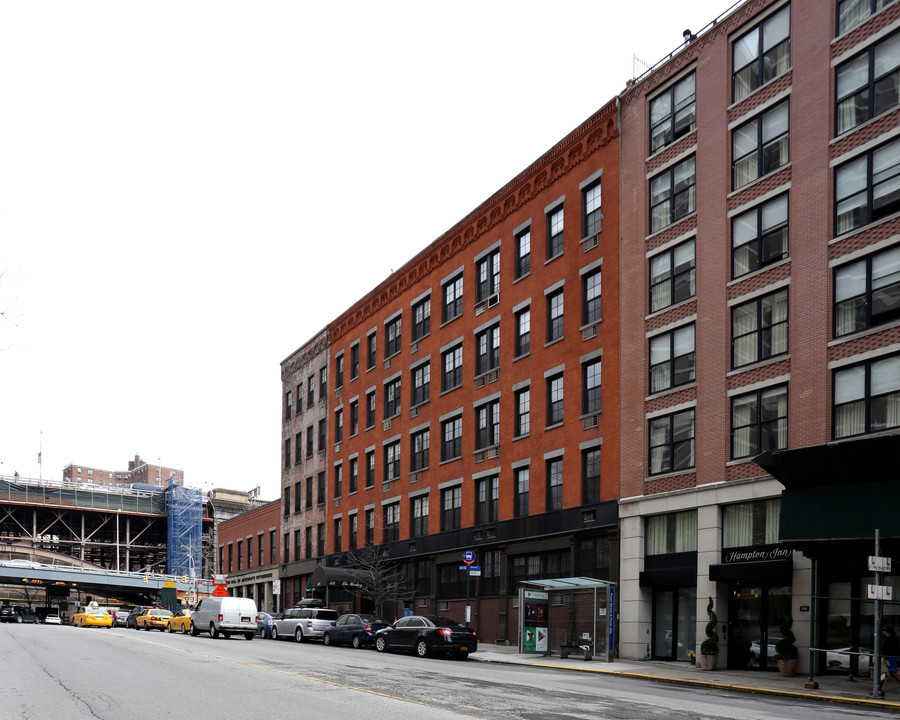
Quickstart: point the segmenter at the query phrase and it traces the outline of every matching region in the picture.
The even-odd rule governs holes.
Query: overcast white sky
[[[680,45],[684,28],[696,31],[733,5],[734,0],[567,1],[385,2],[65,2],[0,4],[0,474],[59,479],[68,462],[120,471],[134,455],[184,470],[187,485],[249,490],[259,484],[265,499],[277,499],[280,488],[280,362],[371,288],[463,217],[623,89],[637,57],[652,64]]]

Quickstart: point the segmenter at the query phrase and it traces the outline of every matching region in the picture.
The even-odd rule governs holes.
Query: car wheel
[[[271,632],[271,639],[276,640],[278,639],[278,633],[277,628],[273,625]]]
[[[210,623],[210,634],[211,638],[215,639],[219,637],[219,632],[217,628],[215,627],[214,623]]]
[[[323,636],[323,643],[326,647],[331,645],[331,638],[329,633],[325,632]]]
[[[188,634],[188,629],[186,624],[182,624],[181,629],[182,634]]]
[[[386,649],[386,643],[384,637],[377,637],[375,641],[375,647],[378,652],[384,652]]]
[[[24,622],[24,619],[20,616],[18,616],[17,619],[17,623],[21,623],[20,624]]]
[[[222,634],[225,639],[229,639],[231,637],[231,633],[229,632],[224,632],[223,630]]]
[[[466,652],[460,652],[457,657],[461,660],[467,660],[470,653]]]
[[[190,633],[192,637],[196,637],[199,635],[199,631],[197,630],[196,626],[192,625],[190,631]]]
[[[416,644],[416,654],[420,657],[426,657],[428,654],[428,647],[426,641],[423,639],[419,639]]]
[[[352,647],[358,649],[362,647],[362,643],[361,639],[358,635],[354,635],[352,639]]]
[[[173,625],[170,623],[168,623],[167,626],[167,631],[170,633],[174,633],[175,631]]]
[[[249,633],[245,633],[245,638],[252,641],[254,639],[255,633],[253,633],[247,632]]]
[[[144,630],[149,632],[151,628],[150,628],[149,624],[145,623],[145,624],[143,627]]]
[[[298,627],[295,631],[295,638],[296,642],[300,643],[303,642],[303,635],[302,630]]]

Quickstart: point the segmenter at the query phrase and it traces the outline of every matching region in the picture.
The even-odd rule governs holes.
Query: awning
[[[711,565],[709,575],[712,581],[742,581],[765,580],[776,580],[781,579],[790,582],[792,577],[793,569],[791,558],[764,561],[729,563]]]
[[[549,591],[580,590],[602,588],[616,585],[616,583],[611,581],[582,577],[571,577],[569,578],[562,578],[531,580],[521,580],[519,584],[534,586]]]
[[[345,568],[322,566],[317,566],[307,583],[307,588],[312,590],[338,587],[347,588],[360,588],[364,586],[365,573],[363,571]]]

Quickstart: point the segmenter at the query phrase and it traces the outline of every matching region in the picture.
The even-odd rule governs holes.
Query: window
[[[430,434],[428,429],[414,433],[411,437],[411,441],[412,451],[410,468],[412,472],[420,471],[429,467]]]
[[[871,16],[885,7],[891,4],[894,0],[838,0],[838,30],[839,34],[845,33]]]
[[[583,216],[582,220],[583,228],[583,237],[586,238],[598,234],[601,230],[602,211],[601,198],[601,184],[599,180],[582,190],[582,198]]]
[[[515,425],[514,430],[516,438],[530,434],[530,388],[525,388],[515,392]]]
[[[327,368],[324,367],[319,370],[320,376],[320,390],[319,394],[321,402],[327,395]]]
[[[365,512],[365,543],[370,546],[374,544],[374,509],[367,509]]]
[[[476,361],[476,375],[481,375],[499,367],[500,331],[499,322],[476,335],[476,346],[477,350]]]
[[[442,353],[442,366],[441,391],[445,392],[462,385],[462,345],[460,344]]]
[[[841,234],[878,220],[900,210],[900,144],[900,140],[895,140],[836,168],[835,173],[835,233]]]
[[[376,363],[376,335],[374,331],[367,336],[367,370],[370,370],[374,368]]]
[[[836,75],[836,132],[840,134],[895,107],[898,103],[900,86],[900,33],[895,33],[837,68]]]
[[[515,236],[516,258],[515,273],[516,279],[520,278],[530,273],[530,227]]]
[[[327,433],[327,426],[326,419],[319,419],[318,426],[318,444],[319,452],[322,453],[326,451]]]
[[[269,564],[276,564],[278,560],[277,559],[276,536],[276,532],[273,530],[269,530]],[[262,564],[262,559],[259,563]]]
[[[385,324],[385,360],[400,352],[402,340],[402,316],[398,316]]]
[[[889,322],[900,318],[900,245],[835,269],[834,335],[838,337]]]
[[[338,408],[335,412],[335,434],[334,443],[341,443],[343,438],[343,410]]]
[[[384,481],[387,482],[398,479],[400,472],[400,441],[398,440],[384,446]]]
[[[294,455],[295,457],[294,461],[295,465],[301,465],[301,447],[302,433],[297,432],[294,437]]]
[[[441,461],[447,461],[461,457],[462,451],[461,447],[462,437],[462,419],[460,415],[456,417],[442,421],[441,426],[442,430],[441,455]]]
[[[399,541],[399,502],[387,504],[383,508],[383,532],[382,541],[385,543]]]
[[[298,514],[302,511],[302,506],[301,502],[302,498],[302,481],[297,481],[294,485],[294,513]],[[286,490],[286,502],[289,502],[289,487]],[[289,513],[285,513],[286,517]]]
[[[306,457],[309,458],[313,456],[314,450],[314,430],[313,426],[308,426],[306,430]]]
[[[349,460],[349,486],[348,493],[351,494],[358,492],[358,457],[354,457]]]
[[[237,544],[237,553],[236,551],[237,559],[237,571],[241,571],[243,568],[243,548],[242,550],[243,541],[238,539]]]
[[[384,386],[385,396],[384,418],[387,419],[399,415],[401,407],[401,378],[397,377],[396,379],[386,382]]]
[[[515,485],[515,494],[514,511],[515,517],[527,517],[529,513],[529,505],[528,501],[529,495],[529,467],[518,468],[514,471]]]
[[[476,484],[475,524],[481,524],[495,522],[498,520],[499,503],[499,478],[496,474],[489,477],[476,480]]]
[[[375,480],[375,455],[374,451],[366,451],[366,488],[370,488],[374,486]]]
[[[351,347],[351,357],[350,374],[351,380],[357,378],[359,374],[359,365],[360,355],[358,342]]]
[[[333,498],[338,498],[342,497],[343,487],[343,469],[341,463],[333,467],[334,469]]]
[[[790,7],[785,7],[736,40],[733,45],[733,91],[734,103],[742,100],[764,84],[786,72],[790,65]]]
[[[583,390],[582,395],[582,412],[584,415],[601,413],[601,398],[602,362],[600,358],[583,364],[582,369]]]
[[[430,333],[430,323],[431,301],[429,296],[417,303],[412,308],[413,317],[412,340],[414,341],[418,340]]]
[[[582,310],[582,324],[587,325],[599,322],[601,319],[601,272],[599,269],[582,276],[583,303]]]
[[[313,479],[311,476],[306,478],[305,509],[310,510],[313,505],[314,490],[313,485]]]
[[[788,254],[788,195],[785,194],[737,216],[732,221],[732,276],[736,278],[786,258]]]
[[[789,160],[789,104],[785,101],[736,128],[732,134],[732,183],[735,190],[787,164]]]
[[[284,396],[284,419],[287,420],[291,418],[292,411],[293,407],[292,398],[292,391],[287,391]]]
[[[283,514],[286,518],[290,515],[291,493],[290,485],[284,488],[283,497]]]
[[[695,74],[691,73],[650,101],[650,144],[651,154],[693,131],[696,127]]]
[[[900,427],[900,355],[893,355],[834,371],[834,438],[838,439]]]
[[[563,374],[560,373],[547,378],[547,425],[550,426],[563,422],[564,404],[564,393]]]
[[[317,541],[316,554],[319,558],[325,554],[325,540],[324,523],[318,523],[316,527],[317,533]]]
[[[333,524],[333,532],[334,536],[333,553],[340,553],[342,548],[342,518],[339,517],[334,519]]]
[[[780,498],[769,499],[724,506],[722,523],[723,541],[723,548],[759,546],[779,543],[780,506],[781,502]]]
[[[649,433],[650,471],[651,475],[693,468],[695,463],[694,456],[694,410],[691,409],[652,419],[649,424]]]
[[[681,302],[694,296],[696,291],[695,278],[696,269],[695,252],[695,240],[691,239],[652,257],[649,262],[650,272],[650,311],[654,312]]]
[[[375,424],[375,408],[376,404],[375,391],[371,390],[366,393],[366,428],[372,428]]]
[[[732,399],[732,416],[731,453],[732,459],[754,456],[770,450],[779,450],[787,448],[787,385],[782,385],[737,396]]]
[[[283,536],[283,550],[284,562],[287,563],[290,561],[290,534],[286,532]],[[299,554],[298,556],[295,549],[295,559],[299,559]],[[220,562],[220,567],[222,567],[221,560]],[[299,541],[298,546],[299,548]]]
[[[428,495],[426,494],[411,499],[411,514],[412,518],[411,537],[424,537],[428,535],[428,528],[429,500]]]
[[[352,437],[358,434],[359,420],[358,400],[355,400],[350,403],[350,422],[349,435]]]
[[[520,357],[530,353],[530,307],[520,311],[515,314],[515,326],[516,330],[515,343],[515,356]]]
[[[344,357],[343,353],[336,357],[335,361],[336,385],[339,388],[343,386],[344,382]]]
[[[562,505],[563,473],[562,467],[563,463],[562,458],[557,458],[546,461],[546,480],[547,484],[546,497],[546,511],[562,510]]]
[[[322,506],[326,501],[326,491],[325,472],[323,471],[318,473],[317,478],[317,505]]]
[[[355,513],[348,516],[349,529],[348,548],[349,550],[353,550],[357,549],[358,537],[358,515]]]
[[[692,510],[651,516],[646,519],[646,555],[657,555],[697,551],[697,510]]]
[[[307,406],[311,408],[315,401],[315,380],[313,375],[310,375],[308,379],[307,386]]]
[[[548,316],[547,325],[547,343],[552,342],[563,338],[564,334],[564,300],[563,289],[560,289],[548,295],[547,296],[547,312]]]
[[[302,382],[297,384],[295,396],[296,398],[295,413],[298,417],[302,413],[303,405],[303,387]]]
[[[253,538],[248,536],[246,540],[247,546],[247,565],[248,569],[252,568],[253,558]]]
[[[732,313],[732,366],[736,368],[786,353],[788,349],[788,291],[785,289],[733,307]]]
[[[692,324],[652,337],[649,342],[650,350],[650,393],[657,392],[676,386],[692,382],[695,378],[695,326]]]
[[[289,438],[284,441],[284,469],[289,469],[291,464],[291,439]]]
[[[696,208],[695,203],[695,158],[691,156],[660,173],[651,179],[650,184],[651,218],[650,216],[651,233],[659,230],[694,212]]]
[[[418,366],[412,370],[412,393],[411,406],[416,406],[429,401],[430,395],[430,363],[426,362]]]
[[[499,444],[499,428],[500,424],[499,415],[499,400],[495,400],[483,404],[475,408],[476,420],[476,450],[481,450],[490,447],[495,446]]]
[[[461,273],[442,286],[443,301],[442,308],[442,323],[445,323],[461,315],[462,311],[463,283],[463,276]]]
[[[547,213],[547,259],[550,260],[563,253],[564,246],[563,242],[564,228],[564,207],[561,205]]]
[[[600,502],[601,498],[601,450],[598,448],[589,450],[582,451],[582,503],[587,504]]]
[[[441,490],[441,531],[455,530],[461,528],[461,485]]]
[[[498,249],[489,253],[484,257],[477,261],[476,266],[477,279],[476,298],[476,302],[482,302],[499,291],[500,275],[500,254]]]

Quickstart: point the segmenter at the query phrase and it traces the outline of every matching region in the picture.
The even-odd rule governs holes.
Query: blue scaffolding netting
[[[168,496],[168,541],[167,558],[169,574],[200,578],[202,574],[201,558],[202,540],[202,492],[198,489],[187,488],[170,482],[167,494]]]

